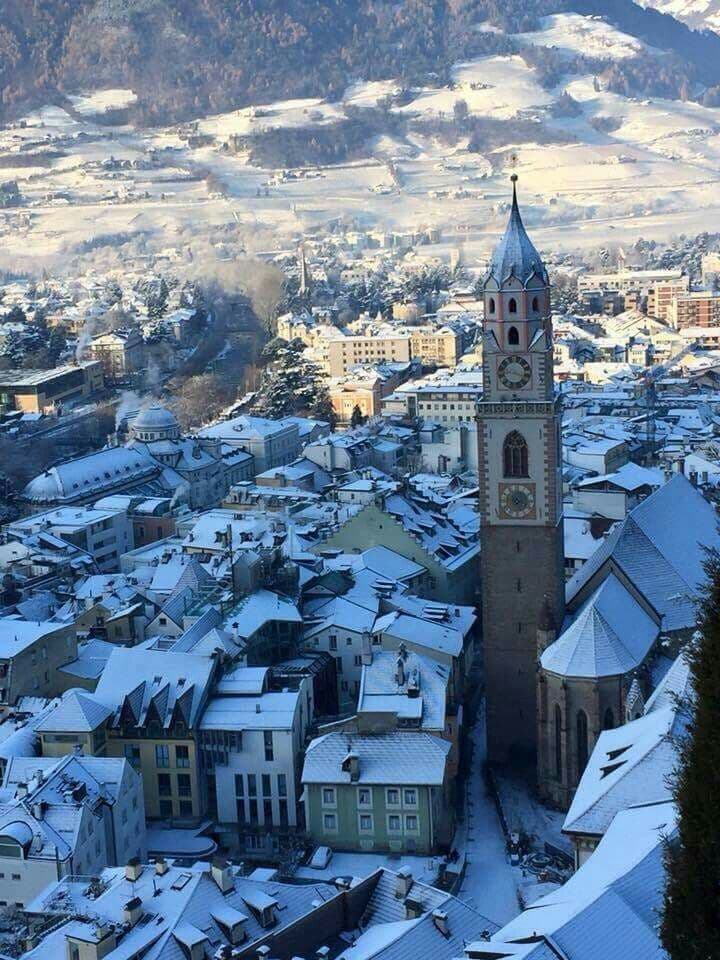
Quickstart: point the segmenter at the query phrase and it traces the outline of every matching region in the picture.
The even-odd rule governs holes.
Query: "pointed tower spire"
[[[524,283],[534,274],[539,276],[547,283],[547,273],[541,258],[525,230],[519,210],[516,185],[518,180],[517,174],[513,173],[510,178],[512,183],[512,200],[510,216],[504,235],[494,252],[491,260],[489,273],[501,284],[512,275]]]
[[[305,255],[304,245],[300,245],[299,268],[300,281],[299,290],[300,295],[304,296],[310,293],[311,283],[311,278]]]

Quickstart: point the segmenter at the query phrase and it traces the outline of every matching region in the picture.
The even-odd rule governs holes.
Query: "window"
[[[519,333],[517,327],[511,326],[508,331],[508,345],[515,346],[519,345]]]
[[[325,831],[337,831],[337,819],[335,813],[325,813],[323,816],[323,827]]]
[[[189,775],[185,774],[178,774],[177,778],[178,784],[178,793],[180,797],[190,797],[192,793],[191,779]]]
[[[603,729],[608,730],[613,729],[615,725],[613,712],[611,708],[607,708],[604,715],[603,724]]]
[[[404,789],[404,801],[405,805],[412,806],[417,806],[417,791],[413,788],[409,789]]]
[[[175,753],[176,767],[181,768],[188,768],[190,764],[189,759],[189,748],[186,746],[176,746]]]
[[[262,774],[262,793],[263,797],[267,797],[271,796],[271,779],[270,775],[266,774]]]
[[[172,801],[168,799],[160,799],[159,804],[159,810],[161,818],[171,818],[173,815]]]
[[[555,776],[558,781],[562,781],[562,714],[560,706],[556,704],[554,710],[554,730],[555,752]]]
[[[235,789],[236,797],[244,797],[244,779],[242,774],[236,774],[234,778],[235,782]]]
[[[288,813],[288,805],[287,800],[280,799],[279,804],[279,810],[280,824],[283,826],[287,826],[289,822]]]
[[[396,788],[388,788],[386,791],[386,804],[389,806],[396,806],[400,804],[400,791]]]
[[[532,302],[532,308],[533,312],[537,312],[539,309],[539,302],[538,297],[533,297]]]
[[[401,818],[399,814],[392,814],[388,816],[388,832],[401,832]]]
[[[272,825],[273,820],[272,811],[272,803],[270,799],[265,799],[263,802],[263,817],[265,825]]]
[[[249,801],[249,818],[251,823],[257,823],[258,819],[258,807],[257,800],[254,799]]]
[[[287,782],[285,774],[277,774],[278,788],[278,794],[281,798],[287,796]]]
[[[406,814],[405,817],[405,830],[408,832],[418,832],[418,819],[417,815],[413,814]]]
[[[577,715],[576,722],[577,751],[578,767],[579,774],[582,774],[587,764],[588,756],[588,732],[587,717],[584,711],[580,710]]]
[[[125,758],[127,759],[129,763],[135,767],[140,767],[140,750],[138,745],[134,744],[125,744],[124,749]]]
[[[335,806],[336,802],[336,792],[334,787],[322,787],[322,804],[326,806]]]
[[[359,830],[362,832],[372,832],[374,828],[373,819],[373,815],[371,814],[363,813],[359,815]]]
[[[329,650],[337,650],[337,635],[330,635],[329,640]]]
[[[488,303],[488,308],[490,313],[494,313],[496,309],[496,305],[494,297],[490,297]]]
[[[257,797],[257,791],[256,774],[247,774],[248,784],[248,793],[250,797]]]
[[[169,766],[169,747],[166,745],[161,745],[159,744],[155,746],[155,758],[156,766],[160,768],[165,768]]]
[[[358,788],[358,806],[372,806],[372,794],[370,788]]]
[[[236,797],[236,804],[237,820],[239,824],[243,824],[245,821],[245,806],[244,799],[240,797]]]
[[[503,447],[504,477],[509,478],[524,478],[529,476],[528,446],[524,438],[518,431],[512,431],[506,436]]]
[[[158,774],[158,792],[160,796],[171,796],[171,779],[169,774]]]
[[[509,299],[508,305],[508,309],[509,313],[513,314],[517,314],[517,301],[514,297]]]
[[[189,817],[193,816],[192,801],[186,800],[180,800],[179,805],[179,815],[182,817]]]
[[[274,760],[274,756],[273,735],[272,731],[264,731],[264,743],[265,759],[268,763]]]

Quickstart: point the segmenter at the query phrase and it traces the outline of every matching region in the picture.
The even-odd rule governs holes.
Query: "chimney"
[[[450,936],[447,913],[439,909],[437,909],[432,912],[432,917],[434,925],[443,936],[447,938]]]
[[[407,896],[413,884],[413,877],[412,872],[409,866],[403,866],[397,871],[396,888],[396,896],[399,898],[403,898]]]
[[[267,960],[271,952],[270,946],[264,944],[257,948],[257,954],[258,960]]]
[[[138,897],[134,897],[123,905],[123,918],[124,922],[129,923],[132,928],[139,922],[143,914],[143,905],[141,899]]]
[[[396,674],[395,676],[398,686],[404,686],[405,682],[405,678],[404,661],[402,655],[397,657],[396,670]]]
[[[359,779],[360,770],[359,757],[356,753],[350,750],[342,762],[342,770],[350,775],[351,782],[357,782]]]
[[[138,880],[142,873],[142,865],[138,858],[131,858],[128,862],[125,868],[125,879],[131,882],[134,882]]]
[[[164,876],[168,872],[169,868],[167,861],[164,858],[160,858],[155,861],[155,871],[156,875],[160,876]]]
[[[407,896],[404,901],[405,907],[406,919],[419,919],[423,914],[423,908],[422,901],[418,898],[411,896]]]
[[[32,804],[31,812],[34,818],[41,821],[44,817],[44,813],[46,805],[44,801],[37,801]]]
[[[24,782],[18,782],[15,795],[17,799],[21,799],[27,796],[28,792],[28,785]]]
[[[234,881],[232,867],[226,860],[217,857],[212,860],[211,869],[211,875],[219,890],[224,894],[226,894],[234,889]]]
[[[372,650],[371,635],[369,631],[363,631],[361,641],[361,663],[366,666],[372,664],[373,657]]]
[[[330,949],[326,946],[321,946],[316,952],[316,957],[320,960],[327,960],[330,953]]]

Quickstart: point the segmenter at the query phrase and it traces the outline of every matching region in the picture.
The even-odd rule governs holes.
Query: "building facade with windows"
[[[447,803],[449,743],[434,736],[406,731],[365,736],[332,733],[312,741],[308,747],[302,776],[307,830],[315,843],[341,850],[398,852],[428,854],[447,846],[452,835],[452,806]]]

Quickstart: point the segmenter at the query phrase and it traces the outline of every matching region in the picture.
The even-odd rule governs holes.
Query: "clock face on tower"
[[[501,484],[499,493],[500,507],[500,514],[502,519],[526,519],[535,517],[535,489],[534,484],[526,483],[515,483],[513,484]]]
[[[498,367],[497,372],[499,380],[507,389],[515,390],[525,387],[530,381],[532,372],[531,367],[527,360],[520,356],[511,356],[502,360]]]

